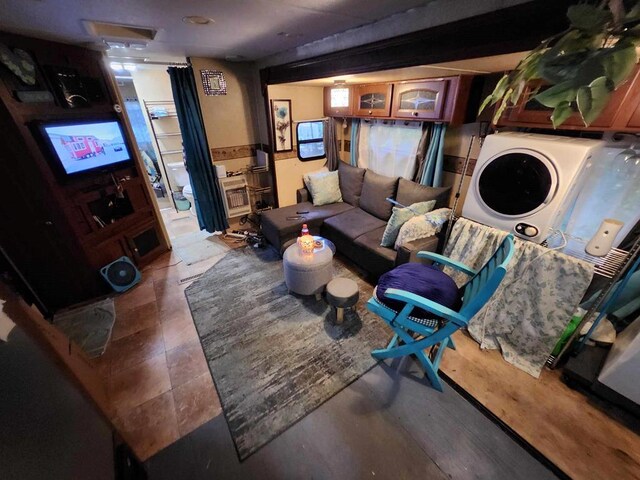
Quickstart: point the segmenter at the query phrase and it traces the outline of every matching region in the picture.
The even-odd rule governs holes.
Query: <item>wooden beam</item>
[[[361,73],[475,58],[531,50],[542,40],[567,28],[566,9],[576,0],[559,0],[552,2],[544,0],[530,2],[408,34],[311,58],[261,69],[261,78],[264,84],[278,84],[346,74]]]

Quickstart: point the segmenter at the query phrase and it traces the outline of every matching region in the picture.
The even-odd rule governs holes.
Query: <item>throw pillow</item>
[[[451,210],[448,208],[441,208],[427,213],[424,215],[416,216],[408,220],[401,228],[397,236],[394,247],[396,250],[412,241],[432,236],[438,234],[441,230],[443,226],[449,218]]]
[[[318,206],[335,203],[343,202],[339,186],[339,179],[337,170],[332,172],[323,172],[308,176],[308,181],[307,185],[312,197],[312,199],[314,206]]]
[[[386,221],[390,218],[392,211],[392,204],[386,201],[386,197],[394,198],[395,196],[399,178],[395,178],[377,174],[371,170],[366,170],[359,204],[359,208],[372,215],[382,220]],[[408,205],[416,202],[402,203]],[[426,201],[431,199],[422,199]]]
[[[406,222],[412,218],[429,212],[434,208],[436,201],[434,200],[429,200],[431,201],[415,203],[407,207],[393,207],[391,217],[390,217],[382,237],[381,246],[388,247],[392,247],[396,241],[396,239],[401,228]]]
[[[304,186],[309,190],[309,177],[313,175],[325,173],[329,172],[329,171],[327,167],[322,167],[321,169],[304,174],[303,177]]]

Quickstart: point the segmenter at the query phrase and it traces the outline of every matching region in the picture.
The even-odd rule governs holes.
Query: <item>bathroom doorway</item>
[[[186,234],[199,231],[189,176],[185,164],[182,137],[174,103],[169,76],[167,72],[167,65],[131,63],[112,61],[111,66],[136,138],[137,145],[145,166],[152,189],[170,239]]]

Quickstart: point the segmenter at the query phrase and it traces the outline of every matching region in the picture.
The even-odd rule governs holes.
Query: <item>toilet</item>
[[[182,193],[187,200],[189,200],[189,201],[191,205],[190,210],[191,214],[196,215],[195,204],[193,192],[192,187],[190,183],[189,183],[183,187]]]
[[[171,163],[167,163],[166,166],[170,172],[171,178],[171,183],[175,190],[179,191],[185,186],[190,184],[190,180],[189,175],[183,162],[173,162]]]

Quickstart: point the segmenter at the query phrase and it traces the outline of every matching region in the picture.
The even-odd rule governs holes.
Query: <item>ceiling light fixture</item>
[[[110,65],[111,69],[117,71],[122,71],[124,68],[122,63],[116,62],[111,62]]]
[[[184,23],[196,25],[207,25],[215,22],[215,20],[211,18],[202,16],[192,15],[194,16],[186,16],[181,19]]]
[[[299,33],[293,33],[281,31],[277,33],[277,36],[280,36],[286,38],[298,38],[303,36],[303,34]]]
[[[136,71],[137,68],[135,64],[131,63],[124,63],[123,66],[124,70],[129,71],[129,72]]]

